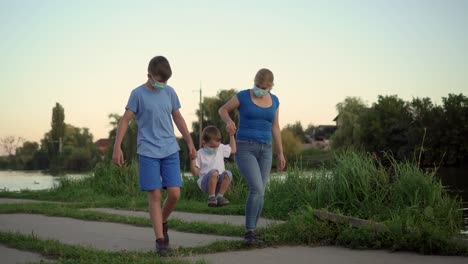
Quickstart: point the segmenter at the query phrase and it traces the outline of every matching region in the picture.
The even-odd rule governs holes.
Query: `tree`
[[[222,136],[222,142],[229,142],[229,136],[225,129],[225,125],[218,113],[219,108],[232,98],[238,92],[234,89],[230,89],[228,90],[223,90],[219,91],[215,97],[203,97],[202,109],[203,117],[202,124],[202,128],[203,128],[209,125],[213,125],[219,128],[221,132]],[[199,121],[192,122],[192,127],[194,143],[199,142]],[[231,115],[232,120],[238,125],[238,111],[234,111]],[[200,113],[200,109],[196,109],[196,113],[198,117]]]
[[[65,119],[64,108],[57,102],[52,111],[52,116],[50,136],[50,143],[49,141],[50,146],[49,151],[50,169],[53,174],[57,174],[62,172],[63,166],[63,162],[60,156],[62,149],[62,145],[65,132],[65,125],[64,121]]]
[[[284,129],[291,131],[302,143],[308,143],[309,141],[307,137],[300,121],[296,121],[296,123],[292,124],[288,124]]]
[[[366,105],[361,98],[355,97],[348,97],[342,102],[337,104],[336,108],[338,112],[338,117],[337,123],[339,124],[337,130],[331,138],[332,147],[335,149],[341,149],[351,147],[357,148],[361,147],[360,134],[360,126],[358,122],[358,119],[361,114],[367,110],[367,106]]]
[[[282,129],[281,133],[283,149],[283,154],[285,157],[288,163],[292,163],[298,159],[298,155],[300,154],[302,149],[301,146],[301,142],[299,138],[292,132],[288,129]],[[273,161],[275,165],[276,163],[277,150],[275,148],[274,150],[274,156]]]
[[[137,158],[137,138],[138,130],[137,123],[134,118],[130,123],[124,138],[123,139],[121,147],[126,161],[130,161]],[[109,132],[109,139],[111,143],[107,151],[107,159],[111,160],[112,158],[113,148],[116,136],[118,125],[122,117],[114,112],[113,114],[109,114],[110,124],[112,128]]]
[[[11,136],[7,136],[0,139],[0,145],[4,151],[9,155],[7,156],[12,156],[15,152],[18,147],[24,142],[24,138],[20,137]]]

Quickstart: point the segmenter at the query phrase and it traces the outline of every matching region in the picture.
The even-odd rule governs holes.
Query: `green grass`
[[[423,172],[412,163],[398,163],[390,159],[391,167],[385,167],[370,155],[353,152],[346,152],[334,155],[333,164],[306,173],[299,166],[290,166],[285,178],[272,177],[266,190],[263,217],[287,220],[287,224],[276,226],[262,230],[268,242],[281,244],[285,243],[302,244],[326,243],[341,244],[352,247],[384,248],[419,251],[426,253],[457,254],[466,254],[466,250],[452,244],[451,239],[459,236],[459,232],[463,227],[460,199],[449,196],[439,180],[432,174]],[[13,193],[0,193],[0,196],[74,202],[80,202],[77,207],[106,207],[147,210],[146,195],[138,191],[137,166],[134,162],[121,169],[109,164],[102,164],[95,169],[94,176],[80,181],[64,180],[58,187],[49,191]],[[233,184],[226,195],[233,204],[220,208],[207,208],[206,203],[206,196],[198,189],[195,178],[185,177],[181,197],[176,210],[217,214],[243,214],[248,189],[237,168],[230,164],[229,169],[233,171],[234,179]],[[382,234],[376,234],[368,230],[360,230],[317,221],[312,214],[312,208],[323,209],[340,214],[380,222],[386,225],[390,231]],[[193,227],[197,232],[238,235],[242,230],[235,228],[228,231],[220,229],[212,230],[207,226],[193,226],[186,223],[180,225],[180,230]],[[65,212],[70,215],[75,213]]]
[[[42,240],[33,235],[24,235],[16,233],[0,232],[0,243],[18,249],[36,252],[49,259],[55,260],[59,263],[157,263],[180,264],[192,263],[193,262],[165,257],[158,257],[152,252],[124,251],[116,252],[112,252],[85,247],[72,245],[66,245],[54,240]],[[175,251],[171,256],[180,257],[188,255],[190,248],[183,251]],[[218,245],[212,245],[210,249],[208,246],[204,251],[209,251]],[[193,251],[198,251],[202,252],[201,248],[194,248]],[[203,261],[199,261],[195,263],[206,263]]]

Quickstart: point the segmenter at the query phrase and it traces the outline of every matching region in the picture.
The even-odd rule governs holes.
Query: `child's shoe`
[[[211,207],[217,207],[218,205],[217,200],[215,196],[210,196],[208,200],[208,206]]]

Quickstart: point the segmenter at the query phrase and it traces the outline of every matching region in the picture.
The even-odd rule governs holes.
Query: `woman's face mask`
[[[257,97],[262,97],[268,94],[269,93],[269,89],[262,89],[256,86],[254,86],[253,91],[254,95]]]

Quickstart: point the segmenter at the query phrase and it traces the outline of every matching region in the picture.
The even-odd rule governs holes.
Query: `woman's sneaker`
[[[217,205],[220,207],[227,205],[230,203],[228,199],[223,196],[218,196],[216,197],[217,203]]]
[[[210,196],[208,200],[208,206],[211,207],[217,207],[218,205],[218,204],[217,200],[215,196]]]
[[[244,243],[248,246],[253,246],[257,244],[257,237],[254,230],[249,230],[245,233],[244,238]]]

